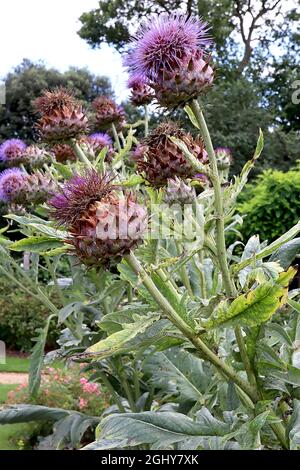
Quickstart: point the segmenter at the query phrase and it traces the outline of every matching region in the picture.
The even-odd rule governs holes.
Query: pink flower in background
[[[86,378],[81,378],[80,381],[81,385],[82,383],[82,388],[85,393],[87,393],[99,395],[99,386],[98,384],[89,382]]]
[[[83,399],[85,398],[80,397],[79,400],[79,407],[81,410],[85,408],[86,408],[86,407],[88,404],[87,400]]]

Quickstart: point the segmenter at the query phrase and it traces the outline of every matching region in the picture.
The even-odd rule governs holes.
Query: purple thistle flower
[[[127,85],[131,90],[131,94],[130,99],[133,105],[138,106],[150,104],[154,97],[153,93],[149,85],[147,79],[143,75],[139,74],[135,74],[128,79]]]
[[[24,187],[26,183],[26,174],[18,168],[10,168],[12,169],[7,169],[0,173],[0,199],[4,202],[13,202],[15,197]]]
[[[215,149],[215,153],[219,170],[228,170],[232,162],[232,152],[230,148],[222,147],[218,147]]]
[[[53,209],[52,213],[54,218],[61,224],[64,225],[71,226],[77,222],[84,213],[88,210],[89,206],[95,202],[100,200],[116,188],[111,183],[113,176],[108,174],[102,176],[95,170],[87,171],[87,172],[82,176],[77,174],[64,185],[60,193],[55,195],[49,202]]]
[[[146,77],[140,74],[134,74],[128,79],[127,84],[128,88],[137,88],[148,85],[147,84],[147,80]]]
[[[232,156],[232,152],[230,148],[224,147],[218,147],[215,149],[215,153],[218,154],[223,154]]]
[[[18,139],[9,139],[1,144],[0,147],[0,160],[4,162],[8,162],[12,160],[16,160],[20,157],[21,157],[27,146],[22,140]]]
[[[193,16],[189,17],[181,14],[163,14],[158,17],[151,18],[147,21],[143,23],[131,42],[131,51],[125,59],[125,64],[133,74],[140,74],[154,81],[161,70],[169,70],[171,73],[174,67],[180,66],[183,58],[194,54],[198,51],[203,51],[211,42],[208,32],[208,28],[207,23]]]
[[[112,140],[110,136],[106,133],[95,133],[88,136],[88,140],[94,145],[102,149],[102,148],[107,147],[111,147],[112,145]]]

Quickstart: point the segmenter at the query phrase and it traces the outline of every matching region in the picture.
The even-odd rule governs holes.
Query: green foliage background
[[[241,230],[245,240],[254,234],[259,234],[261,240],[267,240],[270,242],[281,236],[283,232],[288,230],[300,220],[300,172],[299,167],[286,172],[267,170],[252,183],[247,186],[240,200],[239,211],[243,217],[244,221]]]
[[[46,319],[49,314],[49,310],[38,301],[19,289],[14,285],[5,277],[1,275],[0,280],[0,334],[1,340],[5,342],[7,348],[20,351],[30,351],[34,343],[32,340],[36,335],[36,330],[44,326]],[[49,335],[47,341],[47,348],[55,347],[58,331],[55,322],[51,322]]]

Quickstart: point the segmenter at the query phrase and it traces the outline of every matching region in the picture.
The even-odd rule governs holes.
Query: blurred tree
[[[300,83],[299,64],[290,60],[292,59],[286,56],[281,61],[274,64],[274,69],[268,91],[270,102],[279,113],[277,113],[276,120],[282,127],[283,130],[287,132],[294,130],[295,131],[300,131],[300,101],[299,103],[300,92],[297,93],[299,99],[292,99],[292,94],[296,89],[300,90]]]
[[[84,102],[89,102],[98,95],[103,94],[112,95],[113,93],[110,82],[108,78],[94,75],[85,69],[70,68],[65,74],[53,69],[48,69],[42,64],[35,64],[26,59],[12,72],[5,77],[6,89],[6,106],[0,106],[0,142],[6,138],[17,137],[27,140],[33,140],[33,133],[32,129],[35,117],[32,111],[31,101],[38,97],[43,89],[50,89],[57,86],[66,86],[73,90],[76,96]]]
[[[135,0],[100,0],[98,8],[83,14],[80,18],[82,26],[79,32],[80,37],[86,40],[93,47],[97,47],[105,42],[115,47],[119,50],[123,50],[129,40],[131,34],[141,21],[150,15],[165,12],[169,13],[179,10],[198,15],[204,17],[211,27],[211,32],[214,39],[216,54],[220,62],[226,64],[231,59],[236,66],[239,72],[243,71],[248,65],[255,51],[263,47],[265,51],[269,51],[269,46],[275,42],[282,43],[287,33],[287,28],[291,28],[291,24],[299,19],[299,15],[295,14],[297,0],[289,2],[290,7],[286,8],[286,2],[282,0],[149,0],[142,2]]]
[[[130,36],[142,21],[150,15],[165,12],[183,11],[201,16],[211,25],[211,34],[215,42],[213,55],[216,66],[216,79],[213,89],[202,99],[206,108],[206,113],[215,145],[232,147],[234,155],[233,171],[237,172],[252,154],[255,146],[253,136],[258,134],[259,126],[263,129],[265,136],[265,150],[257,168],[262,169],[271,166],[286,170],[299,158],[299,105],[292,103],[292,83],[296,80],[299,63],[299,21],[300,17],[299,0],[215,0],[147,0],[143,3],[136,0],[100,0],[98,8],[83,14],[80,19],[82,26],[78,34],[94,48],[105,42],[122,52],[126,49]],[[176,112],[179,118],[186,120],[184,113]],[[154,116],[160,121],[161,112]]]
[[[257,162],[252,176],[264,169],[272,167],[285,171],[295,164],[299,158],[300,134],[295,130],[287,133],[282,127],[276,124],[273,105],[265,105],[264,96],[261,89],[261,82],[253,81],[243,75],[236,79],[231,79],[226,76],[219,76],[214,87],[202,99],[205,109],[205,113],[214,145],[218,147],[231,147],[233,154],[232,174],[236,174],[253,155],[256,143],[254,136],[258,136],[259,128],[263,129],[265,142],[263,154]],[[187,121],[185,113],[181,112],[179,116],[193,132],[193,128]]]

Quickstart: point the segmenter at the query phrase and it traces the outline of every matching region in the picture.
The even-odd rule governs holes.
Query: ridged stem
[[[122,148],[120,142],[119,136],[118,134],[115,126],[113,122],[112,125],[111,125],[114,138],[117,148],[118,152],[121,152]]]
[[[89,169],[93,168],[93,165],[82,150],[79,144],[74,140],[72,140],[71,143],[71,145],[76,155],[80,161],[86,165]]]
[[[215,197],[216,238],[216,244],[218,255],[218,259],[226,294],[231,297],[237,297],[237,291],[234,283],[231,278],[227,261],[227,257],[225,237],[224,212],[222,190],[219,175],[216,156],[207,125],[204,116],[197,100],[193,100],[191,107],[200,129],[208,155],[211,169],[211,177],[213,185]],[[236,339],[244,366],[250,383],[252,386],[257,387],[256,378],[251,365],[244,342],[242,331],[240,327],[235,327],[235,333]]]
[[[201,132],[208,155],[212,173],[211,177],[215,194],[216,224],[216,243],[220,268],[226,293],[230,296],[236,297],[237,291],[234,283],[230,275],[227,261],[225,237],[224,214],[222,192],[216,158],[209,131],[201,108],[197,100],[193,100],[191,107]],[[236,326],[235,331],[236,340],[251,388],[255,390],[256,397],[254,401],[260,400],[260,394],[257,385],[256,377],[251,365],[247,352],[241,328]],[[282,423],[275,423],[270,426],[284,448],[288,449],[288,444],[285,435],[285,429]]]

